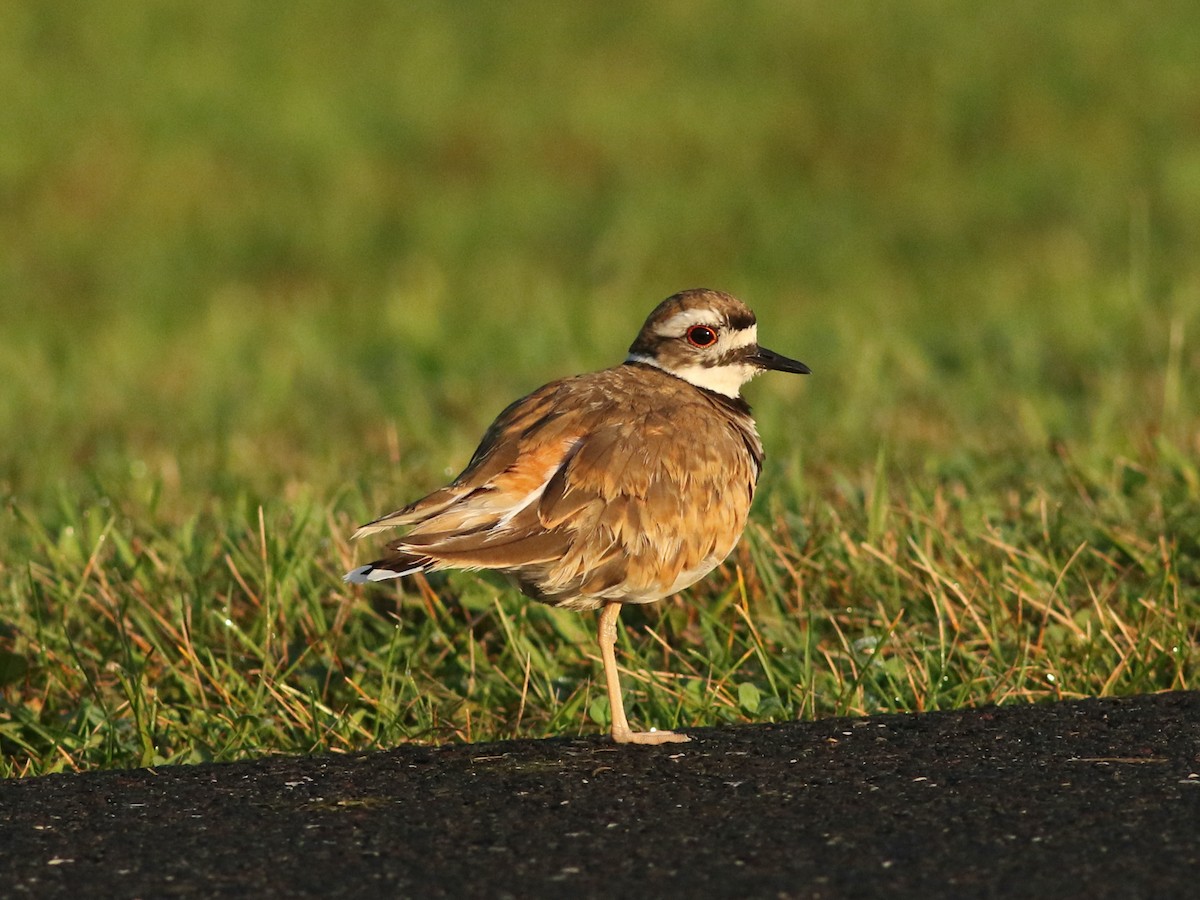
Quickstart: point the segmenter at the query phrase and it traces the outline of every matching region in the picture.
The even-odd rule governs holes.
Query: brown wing
[[[416,524],[446,511],[457,504],[472,503],[487,506],[489,500],[495,501],[493,480],[516,466],[521,450],[519,436],[550,416],[555,395],[562,385],[561,381],[548,384],[507,407],[489,427],[467,466],[452,483],[404,507],[363,525],[354,532],[352,540],[400,526]]]

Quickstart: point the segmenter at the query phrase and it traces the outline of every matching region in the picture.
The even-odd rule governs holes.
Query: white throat
[[[693,365],[675,368],[665,368],[655,358],[642,354],[630,354],[625,362],[647,364],[680,378],[695,386],[732,398],[739,397],[741,386],[758,374],[760,370],[755,366],[743,363],[730,365],[708,367],[700,365]]]

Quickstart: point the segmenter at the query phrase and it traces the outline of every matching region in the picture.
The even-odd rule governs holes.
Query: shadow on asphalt
[[[619,748],[600,738],[403,748],[360,756],[264,759],[253,762],[55,776],[0,783],[0,885],[5,896],[402,896],[1043,897],[1200,897],[1200,691],[1138,697],[935,713],[692,730],[691,744]]]

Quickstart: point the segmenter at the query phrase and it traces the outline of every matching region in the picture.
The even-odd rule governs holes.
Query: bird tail
[[[378,582],[397,578],[426,571],[433,564],[433,560],[427,557],[398,553],[354,569],[344,575],[343,580],[348,583],[363,584]]]

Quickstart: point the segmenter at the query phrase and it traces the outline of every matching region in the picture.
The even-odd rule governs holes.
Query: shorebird
[[[763,460],[763,449],[748,404],[739,396],[742,385],[764,370],[809,374],[808,366],[759,346],[754,312],[732,295],[698,288],[673,295],[651,311],[621,366],[551,382],[507,407],[490,426],[465,470],[449,485],[357,529],[355,539],[405,525],[408,533],[388,544],[385,556],[346,574],[347,582],[368,583],[442,569],[494,570],[512,577],[527,596],[550,605],[577,610],[600,609],[598,635],[611,713],[611,737],[618,743],[657,744],[690,740],[686,735],[668,731],[633,732],[625,715],[615,654],[616,627],[621,605],[653,603],[696,583],[726,558],[743,532]]]

